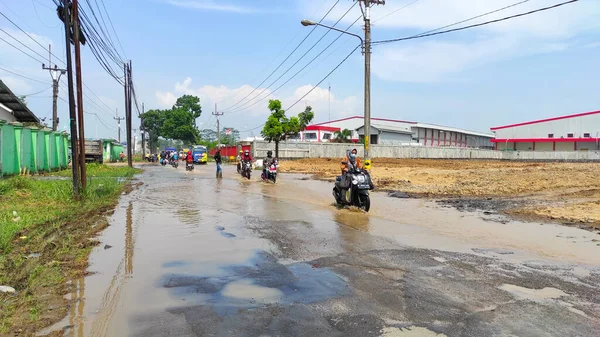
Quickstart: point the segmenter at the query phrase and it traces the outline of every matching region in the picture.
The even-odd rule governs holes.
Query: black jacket
[[[214,155],[214,159],[216,163],[221,164],[222,162],[222,158],[219,152],[218,152]]]

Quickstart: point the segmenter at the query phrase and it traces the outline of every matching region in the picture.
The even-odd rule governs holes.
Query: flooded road
[[[145,185],[122,198],[110,224],[99,239],[102,244],[92,252],[88,277],[74,281],[73,304],[67,319],[52,328],[64,331],[66,336],[408,336],[600,336],[600,235],[579,229],[547,224],[517,222],[477,213],[463,213],[422,200],[388,198],[385,194],[373,193],[371,214],[333,207],[330,184],[295,175],[281,175],[277,185],[261,183],[256,170],[252,182],[239,178],[232,167],[224,167],[224,179],[215,180],[213,165],[199,166],[191,173],[166,167],[148,166],[139,178]]]

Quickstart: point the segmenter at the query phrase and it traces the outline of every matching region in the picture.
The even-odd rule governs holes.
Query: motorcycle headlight
[[[353,185],[357,185],[358,184],[358,180],[354,179],[353,178],[352,183]]]
[[[361,175],[357,176],[357,178],[358,182],[363,183],[365,182],[365,177],[362,175]]]

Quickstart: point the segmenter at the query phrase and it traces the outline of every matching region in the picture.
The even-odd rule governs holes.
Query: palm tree
[[[340,131],[335,131],[334,136],[334,141],[340,143],[349,143],[352,134],[350,130],[348,129],[344,129]]]

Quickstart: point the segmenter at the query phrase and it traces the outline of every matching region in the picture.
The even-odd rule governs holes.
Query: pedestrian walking
[[[217,169],[216,173],[216,177],[218,178],[222,178],[222,170],[221,166],[222,162],[222,159],[219,148],[218,150],[217,148],[216,154],[215,152],[214,158],[216,165],[216,169]]]

